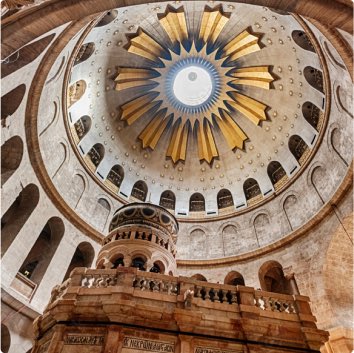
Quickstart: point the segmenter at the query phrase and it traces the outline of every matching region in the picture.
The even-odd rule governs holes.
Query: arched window
[[[248,205],[253,204],[257,202],[261,199],[263,198],[260,188],[256,180],[252,178],[249,178],[244,182],[243,187],[244,192],[247,202]]]
[[[111,189],[112,189],[116,192],[117,192],[124,178],[124,169],[119,165],[114,165],[111,169],[107,177],[107,180]]]
[[[145,182],[143,181],[137,181],[134,185],[132,189],[131,196],[132,197],[136,199],[141,201],[145,201],[147,196],[148,188]]]
[[[217,195],[217,201],[218,209],[221,209],[234,206],[233,198],[231,193],[230,191],[226,189],[223,189],[219,191]]]
[[[304,76],[308,83],[313,87],[322,93],[324,93],[324,87],[323,76],[322,72],[317,69],[310,66],[306,66],[304,70]]]
[[[23,154],[23,144],[22,139],[18,136],[14,136],[5,142],[1,147],[1,186],[3,186],[8,179],[12,176],[19,166],[21,162]]]
[[[90,117],[86,115],[82,117],[75,122],[74,127],[77,137],[78,137],[75,142],[77,143],[87,134],[91,127],[92,121]]]
[[[118,11],[116,10],[111,10],[107,12],[97,24],[95,27],[101,27],[106,25],[113,21],[117,16],[118,15]]]
[[[275,190],[279,190],[286,182],[288,179],[287,175],[284,169],[281,164],[277,161],[273,161],[271,162],[270,162],[267,168],[267,173],[273,185]]]
[[[37,186],[33,184],[29,184],[23,189],[6,212],[3,215],[1,219],[1,254],[3,255],[8,249],[36,207],[39,201],[39,190]]]
[[[103,145],[99,143],[97,143],[90,149],[87,155],[89,162],[90,162],[89,165],[91,170],[95,171],[100,163],[103,159],[104,158],[105,150]]]
[[[161,261],[155,261],[151,269],[150,268],[150,272],[159,273],[164,274],[165,272],[165,267]]]
[[[170,210],[175,210],[175,204],[176,200],[175,195],[172,191],[166,190],[161,195],[159,205],[166,208]]]
[[[228,273],[224,280],[224,284],[236,286],[237,285],[245,285],[245,282],[243,277],[239,272],[235,271],[230,271],[232,272]]]
[[[11,345],[11,338],[10,333],[6,325],[2,324],[1,325],[1,352],[4,353],[8,353]]]
[[[302,112],[305,119],[312,127],[318,131],[319,131],[321,126],[322,126],[324,115],[322,111],[316,106],[312,103],[307,101],[302,106]]]
[[[37,239],[23,263],[19,271],[21,274],[35,284],[39,285],[56,250],[63,236],[65,228],[62,220],[57,217],[51,217],[42,230]]]
[[[298,30],[294,30],[292,33],[292,37],[295,43],[303,49],[309,51],[314,52],[315,54],[315,50],[310,40],[304,31]]]
[[[68,91],[68,95],[67,102],[69,108],[71,106],[80,99],[84,94],[87,86],[85,81],[84,80],[80,80],[70,85]]]
[[[90,43],[86,43],[81,46],[77,55],[75,59],[74,66],[87,60],[93,53],[95,49],[95,43],[91,42]]]
[[[1,97],[1,120],[5,119],[10,116],[11,116],[16,112],[22,101],[25,93],[26,92],[26,88],[25,84],[21,84],[12,90]]]
[[[137,268],[141,271],[145,271],[146,261],[144,258],[140,257],[135,257],[132,261],[132,263],[131,267]]]
[[[198,193],[194,193],[191,197],[190,199],[189,206],[189,211],[192,212],[201,212],[205,211],[205,200],[202,194]]]
[[[310,154],[310,150],[308,146],[305,142],[301,137],[297,135],[294,135],[290,137],[289,142],[289,148],[291,152],[294,156],[300,165],[302,165]]]
[[[207,282],[207,280],[203,275],[199,274],[195,274],[192,276],[190,277],[192,278],[199,281],[203,281]]]
[[[125,266],[124,262],[124,258],[123,256],[119,256],[116,260],[113,261],[113,266],[112,268],[114,269],[119,267],[123,267]]]
[[[259,271],[259,278],[261,289],[266,291],[285,294],[291,294],[291,288],[289,282],[284,275],[282,266],[278,262],[274,261],[268,261],[262,265]]]
[[[67,270],[63,281],[65,281],[69,277],[72,270],[77,267],[85,267],[90,268],[92,264],[95,255],[94,250],[91,244],[87,242],[81,242],[77,247],[71,261]]]
[[[45,49],[48,46],[55,36],[55,33],[53,33],[29,44],[23,47],[14,53],[5,60],[2,64],[1,70],[1,74],[3,78],[20,69],[21,68],[34,61]]]

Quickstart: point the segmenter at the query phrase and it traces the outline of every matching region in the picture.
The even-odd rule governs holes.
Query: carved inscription
[[[194,352],[195,353],[238,353],[234,351],[225,350],[217,348],[203,347],[195,347]]]
[[[125,337],[123,343],[123,347],[127,348],[134,349],[142,350],[152,352],[167,352],[174,353],[175,351],[174,343],[172,342],[167,342],[155,341],[144,339],[132,337]]]
[[[103,345],[104,341],[104,336],[88,335],[80,335],[68,334],[64,339],[64,343],[68,345]]]

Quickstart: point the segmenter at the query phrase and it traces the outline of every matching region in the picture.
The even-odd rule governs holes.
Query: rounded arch
[[[92,123],[90,116],[86,115],[81,117],[74,123],[74,129],[76,133],[77,137],[77,141],[74,141],[77,143],[82,140],[83,137],[90,131]]]
[[[323,114],[321,110],[314,104],[311,102],[307,101],[303,103],[302,108],[302,113],[306,121],[318,132],[322,124],[323,118]]]
[[[298,202],[297,197],[293,194],[288,194],[284,199],[282,206],[289,225],[291,231],[295,229],[296,227],[300,225],[301,219],[298,219],[300,218],[295,215],[297,215],[296,208]]]
[[[79,80],[69,86],[68,93],[67,101],[68,107],[71,107],[75,102],[79,101],[86,91],[87,85],[85,80]]]
[[[165,190],[161,195],[159,205],[166,208],[170,210],[175,210],[175,206],[176,200],[175,194],[171,191],[169,190]]]
[[[74,62],[74,66],[79,64],[85,61],[92,55],[95,50],[95,44],[94,42],[90,42],[82,45],[79,50]]]
[[[105,154],[105,150],[104,146],[100,143],[96,143],[89,151],[87,154],[87,155],[89,159],[92,164],[92,168],[95,170],[96,170],[98,166],[103,159]]]
[[[136,199],[144,202],[146,199],[148,191],[148,189],[147,185],[144,181],[140,180],[134,184],[132,189],[131,196],[132,197]]]
[[[106,25],[110,23],[117,17],[118,13],[118,11],[116,10],[111,10],[107,12],[106,13],[97,24],[95,27],[101,27]]]
[[[117,164],[113,166],[107,176],[107,180],[112,184],[114,185],[116,189],[117,192],[124,178],[124,171],[123,167]]]
[[[112,209],[111,204],[107,199],[103,197],[99,197],[97,200],[96,204],[91,216],[92,223],[96,228],[102,232],[104,231],[108,221],[108,219]]]
[[[197,273],[197,274],[192,275],[191,278],[196,280],[201,281],[207,282],[207,281],[206,277],[201,274]]]
[[[201,212],[205,211],[205,201],[204,196],[200,193],[195,193],[190,197],[189,206],[189,211],[192,212]]]
[[[249,201],[255,199],[261,198],[262,196],[262,194],[258,183],[255,179],[251,178],[249,178],[244,182],[243,187],[243,188],[246,200]]]
[[[243,277],[239,272],[235,271],[230,271],[226,276],[224,280],[224,284],[236,286],[236,285],[240,285],[244,286],[245,284],[244,278]]]
[[[221,209],[234,206],[234,203],[233,198],[231,192],[227,189],[223,189],[219,191],[217,195],[217,201],[218,209]]]
[[[315,53],[315,50],[310,40],[305,32],[301,30],[294,30],[291,35],[295,43],[303,49]]]
[[[290,286],[287,279],[285,278],[282,265],[276,261],[271,260],[266,262],[260,267],[259,272],[259,278],[261,289],[265,291],[286,294],[291,294]]]
[[[6,182],[13,174],[17,169],[22,161],[23,153],[23,142],[20,136],[14,136],[7,140],[1,147],[1,186],[3,186]]]
[[[352,147],[350,142],[348,142],[348,139],[343,138],[343,136],[340,130],[340,128],[336,127],[335,126],[330,133],[330,142],[331,146],[336,154],[339,158],[344,164],[348,168],[349,164],[346,159],[350,160],[351,156]]]
[[[133,256],[132,255],[131,267],[133,267],[138,269],[141,271],[146,271],[147,262],[147,258],[143,255],[139,255],[141,254]]]
[[[9,92],[5,94],[1,97],[1,120],[5,119],[10,116],[11,116],[16,112],[20,105],[23,99],[24,95],[26,91],[26,86],[25,84],[21,84]]]
[[[284,169],[280,163],[281,162],[275,161],[271,161],[268,166],[267,169],[267,173],[273,185],[276,190],[281,186],[282,182],[288,180],[287,175]]]
[[[313,67],[309,66],[308,66],[304,68],[304,76],[306,80],[312,87],[316,89],[322,93],[324,93],[324,86],[323,75],[321,71]]]
[[[152,272],[156,273],[165,274],[166,270],[166,268],[164,264],[161,260],[158,260],[154,262],[153,265],[149,271]]]
[[[290,151],[301,166],[303,164],[309,155],[310,150],[309,149],[308,145],[306,143],[300,136],[296,135],[292,135],[289,139],[288,146]]]
[[[11,337],[10,332],[8,328],[5,324],[1,324],[1,352],[4,353],[8,353],[11,345]]]
[[[95,252],[93,246],[88,242],[81,242],[76,248],[76,249],[67,270],[63,280],[64,281],[69,277],[72,270],[77,267],[83,267],[90,268],[92,264],[95,254]]]

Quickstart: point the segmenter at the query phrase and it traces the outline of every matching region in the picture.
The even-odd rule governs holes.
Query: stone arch
[[[266,262],[260,267],[259,272],[259,278],[261,289],[265,291],[286,294],[292,294],[289,282],[284,275],[283,268],[279,262],[270,260]]]
[[[335,127],[330,133],[330,140],[332,148],[339,158],[345,165],[347,167],[350,165],[347,161],[348,158],[350,161],[352,148],[350,142],[348,147],[348,139],[343,138],[342,134],[339,128]]]
[[[79,64],[85,61],[92,55],[95,50],[95,43],[93,42],[88,42],[90,43],[86,43],[81,46],[77,55],[74,62],[74,66]]]
[[[57,153],[58,152],[60,151],[56,150],[56,153],[57,155],[61,155],[60,162],[57,168],[52,177],[53,180],[58,173],[67,159],[68,155],[68,150],[66,144],[62,142],[59,143],[59,144],[61,151],[61,153]]]
[[[7,140],[1,147],[1,186],[3,186],[9,178],[10,178],[20,165],[23,155],[23,142],[20,136],[14,136]]]
[[[160,260],[155,260],[157,261],[154,261],[153,265],[149,271],[152,272],[156,273],[165,274],[166,268],[165,264]]]
[[[302,113],[306,121],[317,131],[319,131],[321,126],[322,125],[324,116],[322,111],[314,104],[311,102],[307,101],[303,103],[302,108]]]
[[[92,122],[91,118],[87,115],[80,117],[74,124],[74,129],[77,136],[77,141],[74,141],[77,143],[82,140],[82,139],[89,131],[91,127],[92,123]]]
[[[169,190],[165,190],[161,195],[159,205],[166,208],[167,209],[171,210],[175,210],[175,206],[176,200],[175,194],[171,191]]]
[[[67,99],[67,103],[68,107],[70,107],[75,103],[81,99],[81,98],[84,94],[86,90],[87,85],[85,81],[83,80],[79,80],[69,86]]]
[[[207,282],[207,281],[206,277],[198,273],[193,275],[192,274],[191,278],[199,281]]]
[[[148,189],[147,185],[144,181],[140,180],[134,184],[132,189],[131,196],[133,198],[144,202],[146,199],[148,191]]]
[[[290,194],[284,199],[283,206],[282,206],[289,225],[291,230],[293,230],[300,225],[299,222],[299,217],[297,217],[297,212],[293,211],[296,210],[296,205],[298,202],[296,195]]]
[[[11,345],[11,337],[10,332],[7,326],[6,325],[2,323],[1,326],[1,352],[4,353],[8,353]]]
[[[326,169],[322,166],[318,165],[312,169],[310,176],[311,183],[313,186],[322,203],[324,204],[326,199],[329,197],[329,190],[333,189],[332,188],[328,183]]]
[[[217,195],[217,201],[218,209],[221,209],[234,206],[234,203],[233,198],[231,192],[227,189],[223,189],[219,191]]]
[[[16,112],[20,105],[23,99],[24,95],[26,91],[26,86],[25,84],[21,84],[15,88],[1,97],[1,120],[6,119],[6,118],[11,116]]]
[[[245,286],[245,282],[243,277],[239,272],[235,271],[230,271],[226,276],[224,280],[224,284],[229,285],[234,285],[232,286],[240,285]]]
[[[22,68],[28,64],[32,62],[44,51],[55,37],[55,33],[53,33],[24,46],[7,58],[2,64],[1,71],[1,75],[3,78]]]
[[[240,234],[238,234],[238,231],[236,226],[232,224],[228,224],[223,227],[221,234],[222,232],[222,236],[223,248],[224,256],[229,256],[236,255],[236,251]]]
[[[275,161],[271,161],[268,166],[267,169],[267,173],[270,179],[275,190],[277,190],[284,185],[284,184],[288,179],[287,175],[284,169],[280,163],[281,162]]]
[[[197,229],[193,229],[190,233],[190,254],[189,254],[191,258],[204,258],[206,255],[206,235],[205,231],[199,228],[195,228]]]
[[[103,159],[105,154],[105,149],[103,145],[99,143],[96,143],[89,151],[87,154],[88,159],[90,168],[95,171]]]
[[[265,213],[259,213],[254,217],[253,224],[254,229],[258,245],[259,246],[268,242],[269,242],[268,236],[269,237],[270,224],[270,220],[269,216]]]
[[[110,185],[115,192],[119,192],[118,191],[122,182],[124,178],[124,171],[123,167],[117,164],[113,166],[107,176],[107,180]]]
[[[69,265],[63,280],[64,281],[69,277],[72,270],[77,267],[83,267],[90,268],[92,264],[95,254],[95,252],[93,246],[88,242],[81,242],[76,248],[76,249]]]
[[[263,198],[258,182],[254,179],[253,178],[249,178],[243,183],[243,188],[246,200],[248,205],[258,201],[258,200]]]
[[[322,93],[324,93],[324,86],[323,75],[321,71],[313,67],[309,66],[308,66],[304,68],[304,76],[306,80],[312,87],[316,89]]]
[[[295,43],[303,49],[314,53],[316,52],[310,40],[305,32],[301,30],[294,30],[291,35]]]
[[[305,162],[310,153],[310,149],[306,143],[300,136],[296,135],[292,135],[289,139],[288,146],[290,151],[301,166]]]
[[[28,254],[19,271],[22,275],[26,277],[35,284],[39,285],[48,267],[65,232],[65,227],[63,221],[58,217],[53,217],[48,220]]]
[[[103,231],[104,231],[109,216],[111,211],[111,206],[109,202],[104,198],[100,197],[97,201],[91,217],[92,217],[92,223],[98,230]]]
[[[74,196],[71,198],[73,201],[73,208],[76,209],[86,189],[86,185],[87,185],[85,178],[80,174],[79,173],[75,173],[71,181],[70,194],[70,196]]]
[[[204,196],[200,193],[195,193],[190,197],[189,206],[189,211],[192,212],[204,212],[205,210],[205,201]]]
[[[106,13],[97,24],[95,27],[101,27],[106,25],[110,23],[117,17],[118,13],[118,11],[116,10],[111,10],[107,12]]]
[[[3,255],[8,249],[38,204],[39,200],[39,191],[38,187],[34,184],[29,184],[22,190],[7,211],[3,215],[1,219],[1,254]]]

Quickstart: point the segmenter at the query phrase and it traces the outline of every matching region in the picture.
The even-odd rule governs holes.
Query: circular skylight
[[[176,98],[183,104],[189,106],[196,106],[201,104],[208,100],[213,90],[213,86],[212,79],[208,71],[201,67],[192,65],[181,69],[176,75],[173,84],[173,92]]]

